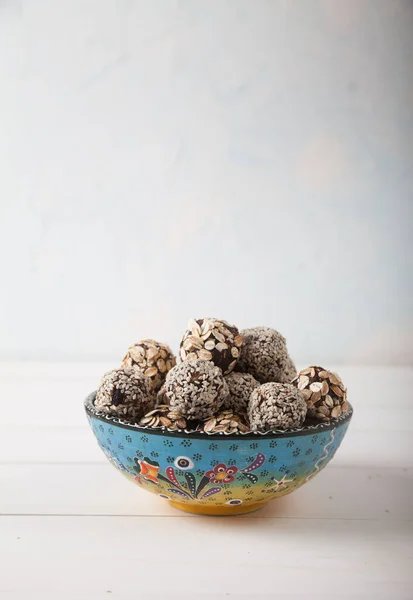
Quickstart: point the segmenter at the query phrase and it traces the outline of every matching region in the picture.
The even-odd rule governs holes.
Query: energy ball
[[[95,403],[95,407],[101,411],[109,415],[130,420],[137,420],[152,408],[155,400],[150,379],[132,367],[115,369],[105,374],[102,379],[96,395]]]
[[[186,361],[176,366],[168,372],[165,383],[158,394],[158,404],[167,404],[175,411],[187,419],[203,419],[212,415],[220,409],[229,391],[221,370],[210,361],[199,359]]]
[[[247,372],[251,373],[260,383],[272,382],[288,382],[288,378],[292,373],[293,364],[288,354],[285,338],[277,331],[267,327],[260,326],[240,331],[244,340],[242,350],[242,363]]]
[[[280,381],[282,383],[291,383],[297,375],[297,369],[294,362],[288,354],[280,363],[281,368]]]
[[[191,319],[180,343],[180,356],[182,361],[200,359],[210,361],[221,369],[224,374],[230,373],[234,368],[238,361],[240,356],[243,339],[238,330],[235,326],[229,324],[225,321],[212,318],[204,318],[202,319]]]
[[[272,383],[266,383],[255,389],[251,394],[249,408],[249,418],[252,431],[286,430],[300,427],[303,425],[307,411],[307,406],[304,398],[301,393],[294,385],[288,384]]]
[[[338,417],[347,410],[348,406],[347,401],[347,390],[339,376],[319,366],[312,366],[301,371],[293,383],[301,392],[307,404],[308,410],[307,417],[318,421],[327,422]]]
[[[247,412],[251,394],[255,388],[259,387],[260,383],[249,373],[233,372],[224,377],[229,389],[229,394],[224,401],[223,408],[231,409],[238,412]]]
[[[139,372],[150,378],[152,382],[154,391],[159,390],[165,380],[167,372],[176,364],[176,360],[169,346],[150,339],[146,339],[136,343],[129,348],[122,362],[122,367],[133,367]]]

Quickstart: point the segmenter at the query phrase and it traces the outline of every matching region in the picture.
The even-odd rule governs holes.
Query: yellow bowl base
[[[218,506],[210,505],[212,506],[189,504],[173,501],[169,501],[169,504],[175,508],[187,512],[200,515],[223,516],[227,516],[244,514],[256,511],[264,507],[268,503],[265,502],[227,506],[218,505]]]

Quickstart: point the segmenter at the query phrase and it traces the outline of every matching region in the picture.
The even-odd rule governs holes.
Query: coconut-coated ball
[[[105,374],[102,379],[95,398],[95,407],[99,410],[109,415],[133,421],[137,420],[153,407],[155,399],[150,379],[131,367],[113,369]]]
[[[306,401],[308,409],[307,417],[318,421],[327,422],[338,417],[348,409],[347,396],[347,390],[339,376],[332,372],[319,366],[311,366],[299,372],[293,383],[301,392]]]
[[[189,419],[203,419],[217,412],[221,407],[229,391],[221,370],[210,361],[199,359],[186,361],[176,366],[168,372],[165,383],[158,394],[158,404],[167,404],[183,416]]]
[[[224,374],[230,373],[234,368],[240,356],[243,340],[237,328],[233,325],[229,324],[225,321],[212,318],[204,318],[202,319],[191,319],[180,343],[180,356],[182,361],[197,359],[201,359],[210,361],[221,369]]]
[[[155,391],[159,390],[165,380],[167,372],[176,364],[176,359],[168,345],[149,339],[145,339],[131,346],[127,351],[122,362],[122,367],[133,367],[141,373],[150,378]]]
[[[286,382],[291,372],[291,367],[293,364],[288,354],[285,338],[277,330],[267,327],[260,326],[240,331],[243,338],[242,357],[242,364],[244,369],[253,375],[256,379],[262,383],[271,382]]]
[[[232,372],[225,377],[225,380],[228,386],[229,394],[224,401],[223,408],[232,409],[235,411],[242,413],[247,412],[251,394],[255,388],[259,387],[260,383],[249,373]]]
[[[271,382],[263,384],[252,392],[249,405],[249,416],[251,428],[254,431],[286,430],[302,427],[306,416],[307,408],[304,398],[295,386],[288,384],[283,384]]]

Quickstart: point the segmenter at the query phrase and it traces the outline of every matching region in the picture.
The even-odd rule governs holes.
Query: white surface
[[[203,598],[276,598],[411,600],[413,587],[413,411],[409,408],[413,381],[413,368],[372,369],[350,368],[340,369],[355,407],[355,416],[336,458],[318,477],[293,494],[273,502],[258,513],[232,518],[199,517],[174,511],[166,502],[143,492],[120,476],[99,451],[83,413],[82,398],[93,389],[105,365],[48,365],[0,364],[0,411],[2,415],[0,447],[0,600],[143,598],[192,598],[199,592]]]
[[[148,335],[176,345],[189,316],[221,316],[243,327],[265,324],[278,328],[287,336],[293,356],[302,363],[413,364],[412,269],[413,10],[410,0],[179,0],[1,0],[0,5],[0,266],[4,291],[0,296],[0,355],[1,359],[92,360],[121,356],[129,344]]]

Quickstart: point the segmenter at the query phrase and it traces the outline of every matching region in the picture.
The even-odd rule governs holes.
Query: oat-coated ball
[[[277,331],[268,327],[260,326],[240,331],[244,341],[242,349],[242,363],[245,370],[253,375],[256,379],[262,383],[271,382],[287,382],[294,369],[296,374],[295,366],[288,354],[285,338]]]
[[[229,392],[221,370],[210,361],[199,359],[186,361],[176,366],[168,372],[165,383],[158,394],[158,404],[167,404],[187,419],[205,419],[219,410]]]
[[[155,400],[150,379],[131,367],[113,369],[105,374],[102,379],[95,398],[95,407],[99,410],[111,416],[115,416],[127,420],[136,421],[152,408]]]
[[[133,367],[146,376],[151,380],[155,391],[159,390],[165,380],[167,372],[176,364],[176,360],[170,348],[166,345],[151,339],[145,339],[131,346],[124,357],[122,363],[122,367]]]
[[[212,318],[204,318],[202,319],[191,319],[180,343],[180,356],[182,361],[196,359],[196,358],[211,361],[222,370],[224,374],[230,373],[234,368],[240,356],[243,340],[238,330],[235,326],[229,324],[225,321]]]
[[[262,385],[254,390],[251,395],[249,407],[249,417],[252,431],[286,430],[301,427],[305,419],[307,410],[306,402],[301,394],[296,387],[290,384],[283,384],[270,382]]]
[[[299,372],[293,383],[301,392],[306,401],[308,409],[307,417],[318,421],[327,422],[338,417],[347,410],[348,406],[347,401],[347,391],[340,377],[334,373],[319,366],[311,366]]]
[[[260,383],[249,373],[232,372],[225,377],[225,380],[228,386],[229,394],[224,401],[223,408],[233,409],[234,411],[242,412],[247,412],[251,394],[255,388],[259,387]]]

